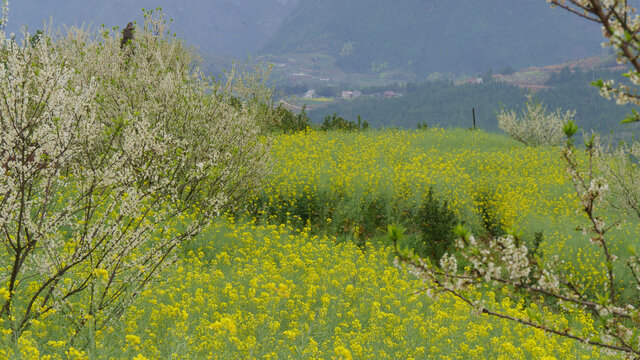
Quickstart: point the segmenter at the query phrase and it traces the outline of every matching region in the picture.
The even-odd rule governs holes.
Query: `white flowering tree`
[[[78,29],[70,29],[67,34],[51,37],[46,30],[39,39],[26,36],[21,43],[0,34],[0,326],[10,331],[15,341],[35,321],[50,316],[70,324],[76,335],[102,328],[121,315],[133,298],[164,267],[171,262],[173,251],[179,243],[195,236],[219,213],[230,206],[234,206],[259,185],[268,159],[268,147],[250,110],[238,109],[228,103],[233,93],[250,92],[252,84],[242,79],[221,83],[205,77],[199,70],[193,53],[180,41],[166,32],[166,24],[159,13],[147,13],[143,28],[135,27],[133,40],[121,47],[119,32],[109,30],[97,35]]]
[[[515,111],[503,109],[497,114],[498,124],[500,128],[512,138],[526,145],[535,147],[546,145],[562,145],[565,136],[562,130],[564,124],[568,121],[573,119],[575,112],[567,111],[563,113],[559,109],[553,113],[549,113],[544,105],[540,102],[535,100],[532,95],[528,95],[528,100],[522,113],[522,117],[518,116]]]
[[[506,319],[622,355],[628,358],[640,359],[640,312],[638,308],[640,296],[640,260],[633,244],[638,239],[629,239],[627,254],[619,258],[613,254],[608,234],[620,221],[605,223],[601,210],[608,205],[615,207],[626,217],[640,217],[640,169],[637,163],[640,147],[637,142],[614,149],[605,149],[600,145],[596,134],[585,137],[586,164],[578,158],[578,150],[573,143],[573,137],[578,129],[571,119],[561,128],[568,139],[562,153],[579,200],[579,208],[586,216],[588,223],[578,225],[585,235],[585,245],[594,246],[601,257],[600,268],[593,270],[602,275],[597,285],[581,282],[558,257],[544,258],[529,249],[517,233],[512,231],[503,237],[478,239],[462,226],[456,228],[458,253],[445,254],[437,265],[414,255],[411,250],[398,248],[398,242],[402,237],[402,230],[393,226],[389,227],[389,237],[394,242],[398,262],[407,265],[414,274],[424,280],[430,295],[446,293],[461,299],[478,312]],[[626,0],[547,0],[554,5],[601,24],[608,44],[618,52],[618,62],[632,65],[627,75],[631,84],[616,84],[611,81],[595,82],[604,97],[613,97],[621,104],[629,103],[640,104],[640,98],[634,86],[640,84],[640,18]],[[509,294],[525,298],[530,302],[540,301],[553,303],[558,309],[570,310],[581,309],[595,320],[596,334],[572,324],[560,323],[540,311],[540,307],[528,307],[525,315],[507,311],[483,299],[473,289],[484,285],[501,287],[509,290]],[[624,122],[640,122],[640,116],[635,111]],[[622,295],[623,287],[628,292]]]

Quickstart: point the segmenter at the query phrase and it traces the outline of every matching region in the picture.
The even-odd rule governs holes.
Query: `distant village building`
[[[314,89],[309,89],[303,96],[303,98],[307,99],[314,98],[316,95],[316,90]]]
[[[454,85],[459,86],[457,85],[470,84],[481,84],[483,83],[483,79],[482,78],[478,78],[470,77],[468,78],[456,80],[454,81]]]
[[[388,98],[392,98],[397,95],[396,94],[394,91],[385,91],[383,95],[384,95],[384,97]]]
[[[354,99],[359,97],[362,95],[361,92],[362,91],[342,91],[342,98],[347,99]]]

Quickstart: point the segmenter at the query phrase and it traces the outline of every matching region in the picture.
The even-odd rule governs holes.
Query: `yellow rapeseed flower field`
[[[429,187],[434,187],[437,197],[448,201],[448,206],[477,233],[482,231],[483,223],[495,223],[503,228],[512,227],[522,231],[530,242],[534,233],[542,231],[545,239],[540,252],[569,261],[565,265],[596,289],[604,279],[602,257],[597,247],[591,246],[583,234],[575,230],[577,226],[586,224],[587,218],[578,211],[578,200],[566,170],[559,147],[529,148],[498,134],[460,129],[431,129],[426,131],[404,130],[387,130],[352,133],[326,132],[310,132],[279,136],[273,144],[274,170],[260,197],[260,206],[272,217],[279,213],[278,222],[284,222],[283,213],[324,211],[323,219],[310,222],[310,226],[323,228],[322,232],[353,234],[383,234],[388,223],[379,224],[378,228],[366,229],[362,215],[376,197],[390,203],[385,220],[393,223],[417,206]],[[613,251],[617,253],[626,251],[626,244],[640,240],[640,227],[637,221],[629,221],[609,233]],[[617,218],[617,214],[606,212],[601,214],[607,222]]]
[[[102,329],[86,329],[76,338],[54,310],[33,323],[14,346],[8,324],[0,323],[0,359],[395,359],[590,359],[613,358],[576,342],[485,315],[474,314],[464,302],[448,296],[431,298],[424,293],[422,283],[404,270],[393,267],[391,248],[361,237],[357,216],[362,204],[377,198],[393,203],[387,209],[389,220],[416,205],[431,185],[460,218],[479,229],[485,215],[499,220],[501,225],[519,227],[529,234],[544,229],[544,256],[560,255],[587,281],[596,285],[602,276],[596,269],[601,261],[596,250],[588,246],[580,233],[572,230],[582,218],[576,211],[575,199],[557,148],[527,149],[501,136],[478,132],[436,129],[427,131],[406,131],[396,130],[342,133],[309,132],[276,137],[273,148],[273,171],[254,204],[273,225],[260,219],[220,219],[196,239],[182,245],[177,262],[164,271],[159,281],[151,283],[117,321]],[[476,288],[475,295],[514,315],[526,314],[526,302],[508,296],[507,292]],[[546,308],[537,310],[555,322],[560,329],[570,323],[586,335],[593,333],[595,326],[589,316],[579,312],[559,313]],[[331,215],[298,227],[294,212],[309,206]],[[637,224],[628,224],[613,234],[618,244],[639,238]],[[333,235],[339,232],[359,241],[347,241]],[[379,229],[368,229],[370,234],[379,235]],[[67,306],[84,306],[71,300]]]
[[[351,243],[336,244],[333,238],[310,235],[309,229],[298,230],[282,225],[259,225],[253,222],[235,222],[231,221],[216,223],[201,239],[184,247],[182,259],[157,282],[142,293],[120,322],[92,334],[92,348],[80,351],[69,342],[63,329],[57,329],[54,323],[26,333],[16,349],[0,349],[0,358],[47,359],[293,359],[455,359],[478,358],[507,359],[596,359],[604,356],[575,342],[501,320],[471,313],[469,307],[460,301],[447,296],[431,299],[420,292],[422,284],[405,271],[391,266],[389,256],[391,249],[370,247],[366,252]],[[594,330],[589,318],[578,313],[562,316],[543,309],[560,326],[570,321],[579,325],[587,333]],[[513,314],[523,314],[523,304],[501,294],[487,293],[486,297]]]
[[[429,186],[434,186],[441,197],[448,200],[453,210],[462,215],[473,210],[481,195],[486,195],[505,226],[511,226],[534,216],[561,216],[574,214],[575,207],[570,201],[575,198],[570,188],[558,148],[529,149],[509,140],[502,136],[478,131],[433,129],[428,131],[389,130],[357,133],[313,132],[284,135],[277,138],[274,144],[275,169],[265,192],[276,202],[320,190],[338,194],[354,194],[364,197],[373,194],[388,194],[396,198],[410,201],[420,197]]]

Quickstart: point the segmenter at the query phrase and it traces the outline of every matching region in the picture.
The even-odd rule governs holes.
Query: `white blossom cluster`
[[[612,207],[617,209],[629,216],[634,216],[640,218],[640,167],[637,161],[640,157],[640,143],[636,142],[632,144],[621,144],[614,149],[608,149],[598,143],[596,157],[596,164],[598,169],[608,183],[610,193],[608,197],[608,204]]]
[[[528,248],[523,244],[516,244],[516,240],[513,235],[509,234],[504,236],[487,239],[488,243],[478,244],[473,236],[469,236],[467,241],[458,241],[457,244],[463,257],[472,265],[472,271],[474,275],[484,279],[487,283],[497,279],[501,279],[504,274],[511,280],[517,282],[524,281],[529,275],[531,270],[528,255]],[[441,268],[448,273],[456,273],[449,270],[451,266],[445,267],[444,264],[456,264],[451,260],[452,254],[447,259],[443,258],[441,261]]]
[[[457,264],[457,260],[455,256],[451,254],[445,253],[441,259],[440,262],[440,266],[443,270],[444,271],[450,274],[455,274],[457,271],[458,266]]]
[[[531,271],[528,256],[528,248],[523,244],[517,245],[513,235],[507,235],[498,238],[497,242],[501,245],[502,251],[501,259],[505,266],[508,275],[511,280],[519,280],[528,277]]]
[[[229,99],[236,93],[261,93],[260,85],[239,78],[222,84],[207,78],[196,68],[195,56],[183,43],[166,33],[166,25],[161,16],[147,14],[144,27],[135,29],[133,41],[121,49],[118,31],[95,35],[76,28],[54,38],[47,33],[34,43],[26,34],[22,42],[7,38],[0,32],[0,127],[0,287],[6,286],[10,297],[0,300],[0,317],[9,321],[16,336],[27,329],[31,321],[54,309],[69,319],[79,329],[90,320],[96,330],[121,314],[131,300],[172,259],[172,251],[179,243],[195,236],[215,215],[238,202],[259,186],[268,162],[268,143],[262,135],[251,103],[239,109],[230,104]]]

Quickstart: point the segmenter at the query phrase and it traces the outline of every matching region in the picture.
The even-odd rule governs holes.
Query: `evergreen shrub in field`
[[[300,113],[296,114],[280,105],[275,109],[277,122],[276,125],[276,129],[284,133],[293,133],[307,130],[310,125],[310,120],[307,115],[306,110],[306,105],[302,109]]]
[[[454,213],[449,209],[447,200],[441,201],[435,197],[433,189],[430,188],[424,198],[414,220],[418,228],[420,242],[414,245],[414,251],[421,256],[430,258],[435,261],[439,260],[442,256],[452,248],[455,237],[453,229],[460,221]]]
[[[326,115],[320,129],[324,131],[331,130],[350,131],[354,131],[365,130],[369,128],[369,123],[366,121],[362,121],[362,120],[359,114],[357,123],[353,121],[345,119],[335,113],[332,116]]]

